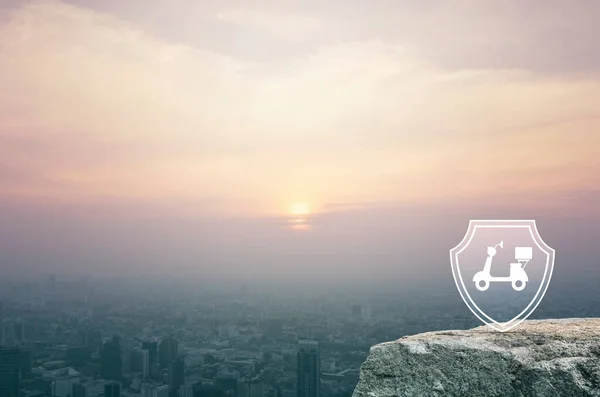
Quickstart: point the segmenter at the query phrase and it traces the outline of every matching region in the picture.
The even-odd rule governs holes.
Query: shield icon
[[[501,332],[510,330],[531,315],[543,298],[549,285],[554,266],[555,251],[544,242],[539,234],[534,220],[472,220],[464,238],[457,246],[450,250],[450,261],[455,282],[461,296],[468,307],[482,322]]]

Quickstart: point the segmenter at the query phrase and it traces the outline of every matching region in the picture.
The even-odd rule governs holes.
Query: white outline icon
[[[496,330],[502,332],[512,329],[532,314],[543,298],[548,288],[554,267],[555,251],[542,240],[539,234],[534,220],[471,220],[466,235],[458,245],[450,250],[450,259],[454,280],[461,296],[467,306],[479,320]],[[486,291],[491,282],[510,282],[514,291],[523,291],[529,279],[525,270],[526,265],[532,258],[532,247],[524,246],[515,247],[515,258],[517,262],[510,264],[510,275],[506,277],[495,277],[490,274],[491,262],[499,247],[504,249],[504,240],[492,247],[487,247],[487,259],[483,269],[474,275],[461,275],[459,260],[459,256],[470,244],[478,229],[485,228],[528,228],[533,242],[546,257],[546,264],[540,285],[532,300],[523,311],[509,321],[502,323],[495,320],[482,311],[471,297],[465,285],[465,281],[474,283],[478,291]]]
[[[515,247],[515,257],[518,262],[510,264],[510,274],[506,277],[491,276],[491,267],[493,258],[496,254],[499,247],[504,249],[504,240],[494,246],[486,248],[488,256],[484,265],[484,269],[476,273],[473,278],[476,288],[480,291],[486,291],[489,287],[491,282],[510,282],[514,291],[520,291],[524,290],[529,279],[525,269],[528,263],[532,258],[532,247]]]

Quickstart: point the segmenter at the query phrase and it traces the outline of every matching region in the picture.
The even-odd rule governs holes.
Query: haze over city
[[[599,396],[600,270],[600,0],[0,0],[0,397],[248,397]]]

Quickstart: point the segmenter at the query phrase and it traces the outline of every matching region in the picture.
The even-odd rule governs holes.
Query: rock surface
[[[419,334],[372,347],[368,358],[361,368],[360,380],[352,397],[400,397],[409,396],[428,397],[439,396],[484,397],[600,396],[600,319],[527,320],[508,332],[500,333],[486,326],[464,331],[448,331]]]

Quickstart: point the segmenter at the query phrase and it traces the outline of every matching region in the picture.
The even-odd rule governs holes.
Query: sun
[[[312,207],[308,202],[304,201],[297,201],[290,205],[289,209],[288,222],[292,230],[301,231],[310,230],[312,221],[311,218],[314,211]]]
[[[309,204],[305,202],[296,202],[292,204],[290,211],[292,215],[297,217],[306,216],[310,214],[311,212],[311,208]]]

